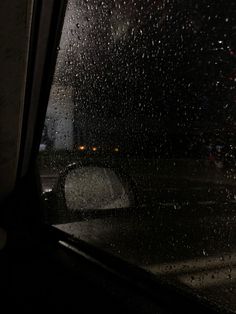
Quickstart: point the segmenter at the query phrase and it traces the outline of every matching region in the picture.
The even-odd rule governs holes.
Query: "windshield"
[[[198,296],[206,298],[217,305],[236,311],[235,289],[236,285],[236,244],[235,240],[236,220],[236,109],[236,5],[235,1],[211,0],[198,1],[160,0],[139,1],[135,0],[69,0],[66,12],[58,53],[57,63],[52,86],[38,160],[44,192],[54,195],[45,218],[60,229],[153,273],[162,276],[180,288],[186,287]]]

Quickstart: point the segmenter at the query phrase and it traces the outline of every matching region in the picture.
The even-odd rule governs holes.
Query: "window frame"
[[[32,18],[29,48],[28,69],[27,73],[26,88],[21,137],[20,150],[17,175],[17,181],[26,176],[30,169],[34,168],[40,144],[48,102],[57,56],[57,48],[59,43],[62,26],[63,26],[64,16],[67,4],[67,0],[58,1],[54,0],[41,1],[39,0],[34,0]]]
[[[34,4],[31,34],[26,93],[24,110],[20,153],[18,167],[18,182],[35,168],[47,107],[57,56],[57,49],[63,24],[67,1],[47,0],[43,1],[35,0]],[[161,278],[147,272],[91,245],[83,241],[76,239],[52,226],[42,226],[47,236],[55,240],[58,245],[72,256],[72,260],[76,263],[82,258],[87,264],[91,263],[93,267],[96,267],[98,274],[103,270],[114,283],[117,279],[124,285],[128,284],[129,290],[136,294],[137,291],[141,292],[144,297],[144,302],[153,302],[158,307],[162,306],[167,310],[172,312],[193,313],[219,313],[209,302],[197,298],[191,293],[171,286]],[[118,294],[122,292],[117,291]]]

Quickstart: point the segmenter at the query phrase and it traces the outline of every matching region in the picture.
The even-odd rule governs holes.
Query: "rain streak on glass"
[[[46,198],[55,202],[47,205],[48,211],[46,215],[49,222],[83,240],[95,245],[168,280],[182,289],[186,288],[219,306],[236,311],[235,289],[236,277],[236,153],[236,2],[219,0],[186,1],[172,0],[69,0],[60,42],[57,50],[58,56],[40,148],[39,159],[43,190],[54,195]],[[84,180],[79,174],[85,171],[85,167],[90,167]],[[68,198],[73,194],[73,202]]]

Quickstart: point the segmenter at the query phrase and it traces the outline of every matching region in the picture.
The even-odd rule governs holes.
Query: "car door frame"
[[[72,272],[77,273],[82,271],[77,266],[83,260],[93,271],[92,277],[95,282],[104,278],[105,284],[116,286],[115,290],[119,297],[132,296],[132,303],[138,305],[141,314],[152,304],[153,311],[163,308],[169,312],[174,313],[180,312],[183,313],[216,313],[219,311],[214,306],[206,301],[194,297],[191,292],[183,289],[179,289],[171,285],[160,277],[147,272],[91,245],[83,241],[74,238],[52,226],[47,226],[42,223],[41,228],[44,234],[43,239],[48,238],[52,239],[52,242],[67,254]],[[18,171],[16,189],[28,176],[27,183],[23,186],[25,188],[39,179],[36,163],[48,102],[56,61],[60,36],[63,24],[67,1],[47,0],[43,1],[35,0],[34,4],[30,44],[26,94],[25,98],[23,120],[20,152],[18,166]],[[37,185],[38,200],[39,200],[41,191],[39,185]],[[87,275],[91,277],[88,270]]]

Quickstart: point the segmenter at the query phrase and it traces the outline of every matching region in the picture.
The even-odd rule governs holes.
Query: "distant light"
[[[97,151],[97,147],[92,147],[92,151]]]
[[[115,152],[119,152],[119,148],[116,147],[114,150]]]
[[[84,146],[79,146],[79,150],[81,150],[81,151],[85,150],[86,147]]]
[[[52,191],[52,188],[45,188],[43,192],[46,192],[47,193]]]

